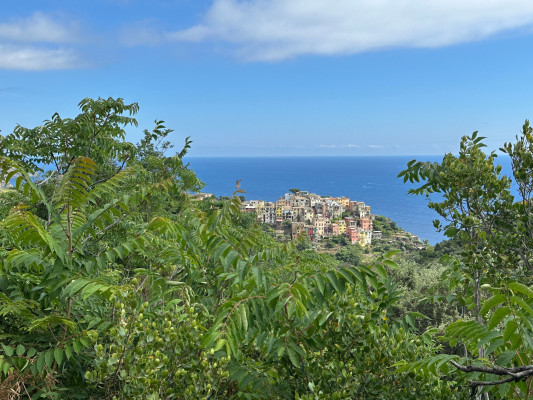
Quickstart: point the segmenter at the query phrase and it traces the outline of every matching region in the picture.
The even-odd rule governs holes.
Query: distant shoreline
[[[418,236],[422,241],[426,239],[433,245],[445,239],[442,233],[435,232],[432,221],[439,216],[427,207],[426,197],[408,195],[408,190],[417,186],[397,178],[398,173],[407,167],[407,162],[414,158],[435,162],[442,160],[439,156],[311,156],[213,157],[207,156],[187,157],[184,161],[206,185],[202,190],[220,196],[231,196],[235,188],[235,180],[241,180],[241,189],[245,190],[245,199],[262,199],[266,201],[276,201],[279,195],[284,193],[290,188],[297,188],[314,193],[323,193],[333,197],[346,196],[371,205],[373,213],[386,216],[394,221],[406,231]]]
[[[443,157],[445,154],[438,154],[430,155],[424,154],[426,155],[224,155],[202,156],[192,156],[188,155],[183,159],[227,159],[225,158],[233,159],[237,159],[241,158],[243,159],[278,158],[419,158],[421,159],[429,157],[431,158],[438,157]]]

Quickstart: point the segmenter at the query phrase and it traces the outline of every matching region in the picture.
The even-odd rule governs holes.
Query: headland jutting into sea
[[[295,239],[303,237],[307,237],[311,242],[318,242],[322,239],[345,236],[349,244],[358,244],[363,247],[371,245],[373,241],[383,240],[383,231],[374,229],[374,222],[376,215],[371,214],[371,206],[359,201],[352,201],[348,196],[334,197],[321,195],[297,189],[290,189],[290,192],[286,193],[275,202],[260,200],[243,200],[241,204],[241,210],[246,213],[254,213],[258,221],[274,228],[276,237]],[[410,241],[421,243],[420,239],[416,236],[402,231],[394,239],[408,237]],[[202,199],[212,197],[210,193],[200,193],[195,196]]]

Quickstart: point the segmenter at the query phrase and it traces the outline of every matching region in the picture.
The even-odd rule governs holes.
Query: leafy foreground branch
[[[238,196],[226,201],[198,202],[187,194],[202,185],[182,161],[190,142],[172,157],[165,156],[171,145],[163,139],[170,133],[159,120],[138,145],[125,142],[124,126],[136,124],[137,105],[127,105],[120,99],[86,99],[80,103],[81,114],[71,120],[57,115],[35,130],[17,127],[14,133],[1,139],[0,167],[2,183],[13,183],[15,187],[1,192],[12,206],[2,208],[0,236],[0,391],[33,398],[140,399],[281,399],[461,398],[456,383],[397,369],[395,364],[426,359],[439,350],[429,334],[417,335],[414,328],[416,312],[399,318],[390,311],[401,295],[385,270],[396,267],[391,253],[369,265],[340,265],[336,260],[279,244],[241,214]],[[56,170],[35,176],[35,172],[44,164]]]
[[[483,138],[475,134],[462,138],[458,157],[448,153],[440,163],[409,162],[406,170],[400,173],[404,181],[421,182],[421,186],[410,192],[429,196],[433,193],[441,193],[440,201],[430,201],[429,206],[437,212],[446,225],[436,219],[435,226],[464,245],[459,257],[444,257],[442,261],[449,265],[444,277],[450,292],[446,298],[455,303],[461,311],[463,318],[448,325],[441,339],[462,356],[442,354],[412,363],[399,363],[400,371],[409,371],[456,380],[460,384],[472,388],[472,396],[483,397],[529,399],[532,395],[533,357],[533,300],[531,263],[533,256],[533,205],[531,196],[533,192],[533,130],[526,120],[521,134],[514,143],[506,143],[501,150],[510,158],[513,176],[502,175],[502,167],[496,164],[497,153],[484,154]],[[515,187],[516,199],[510,190]]]

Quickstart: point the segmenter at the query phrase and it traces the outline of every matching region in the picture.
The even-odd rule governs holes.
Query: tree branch
[[[511,368],[506,368],[495,366],[490,367],[469,365],[465,366],[460,364],[453,360],[449,360],[453,366],[462,371],[467,373],[472,372],[479,372],[502,376],[508,375],[510,377],[496,381],[473,381],[468,384],[474,388],[480,386],[491,386],[516,381],[524,380],[533,375],[533,365],[528,365]]]

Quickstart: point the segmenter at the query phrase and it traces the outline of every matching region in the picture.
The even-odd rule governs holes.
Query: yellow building
[[[276,216],[278,217],[282,217],[283,213],[283,208],[287,205],[285,200],[280,199],[275,203],[276,211]]]
[[[339,226],[339,234],[342,235],[346,233],[346,224],[344,220],[340,220],[336,222]]]
[[[365,231],[360,231],[359,234],[359,241],[360,245],[364,247],[367,243],[367,232]]]
[[[333,200],[340,204],[343,208],[344,209],[349,209],[350,203],[350,199],[347,197],[339,197],[337,198],[331,198],[331,200]]]

